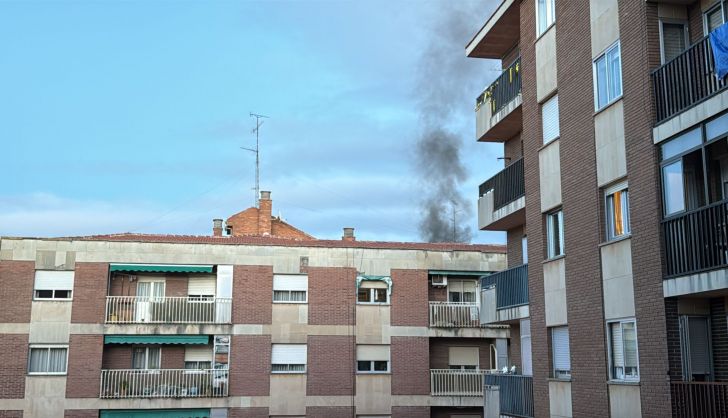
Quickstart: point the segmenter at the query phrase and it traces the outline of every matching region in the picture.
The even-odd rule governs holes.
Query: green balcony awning
[[[149,410],[102,410],[100,414],[100,418],[210,418],[210,409],[177,409],[155,410],[147,409]]]
[[[162,264],[110,264],[110,272],[142,272],[165,273],[213,273],[213,265],[184,265]]]
[[[428,270],[429,275],[437,275],[460,276],[486,276],[492,274],[492,272],[476,271],[466,271],[444,270]]]
[[[193,344],[205,345],[209,344],[209,335],[106,335],[104,338],[104,344],[176,344],[195,345]]]

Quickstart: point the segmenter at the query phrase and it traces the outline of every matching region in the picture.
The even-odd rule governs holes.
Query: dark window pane
[[[55,293],[55,298],[60,299],[65,299],[70,298],[71,294],[71,291],[69,290],[56,290]]]
[[[386,303],[387,301],[387,289],[374,289],[375,295],[375,302]]]
[[[358,294],[358,301],[361,302],[369,302],[371,301],[369,289],[359,289]]]
[[[371,371],[371,362],[369,361],[357,361],[357,370],[360,371]]]
[[[52,298],[53,296],[53,291],[51,290],[36,290],[35,292],[36,298]]]
[[[388,362],[386,361],[374,361],[374,370],[377,371],[387,371],[388,369]]]

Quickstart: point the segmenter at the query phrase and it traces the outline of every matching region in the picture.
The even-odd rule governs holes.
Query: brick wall
[[[306,408],[306,418],[340,418],[353,417],[355,416],[353,407],[347,406],[326,407],[318,406],[314,407],[310,406]]]
[[[23,411],[21,410],[0,410],[0,418],[22,418],[23,416]]]
[[[268,413],[269,411],[267,407],[250,407],[248,408],[230,408],[228,411],[228,418],[267,418],[269,417]]]
[[[519,56],[520,52],[520,51],[517,45],[513,48],[513,49],[507,52],[502,58],[502,68],[504,69],[511,65],[515,59]]]
[[[71,323],[94,323],[98,324],[104,322],[105,308],[105,296],[107,295],[108,263],[94,263],[76,262],[75,269]]]
[[[127,344],[110,344],[104,346],[102,357],[102,369],[128,369],[132,368],[132,346]]]
[[[0,334],[0,362],[3,366],[0,369],[0,399],[22,399],[25,395],[25,384],[28,350],[28,334]]]
[[[690,44],[694,43],[704,37],[703,16],[700,3],[702,1],[696,1],[688,7],[687,5],[688,16],[689,24],[688,22],[689,30],[689,34]]]
[[[659,32],[657,16],[657,4],[648,2],[618,1],[623,73],[625,140],[630,193],[630,211],[633,283],[634,289],[640,371],[642,416],[667,416],[671,414],[669,389],[667,339],[663,290],[661,254],[660,223],[662,213],[657,150],[652,141],[653,105],[649,71],[659,65]]]
[[[514,228],[507,231],[507,259],[508,267],[510,268],[519,266],[523,264],[522,249],[522,239],[524,235],[524,229],[522,225],[518,227]]]
[[[64,418],[98,418],[99,414],[98,410],[85,409],[87,410],[74,409],[76,410],[64,410]]]
[[[392,374],[392,395],[430,395],[429,347],[429,339],[426,337],[391,337],[391,343],[390,350]]]
[[[136,296],[137,282],[131,282],[127,276],[112,276],[109,291],[109,296]]]
[[[330,396],[334,395],[343,396],[354,394],[355,380],[354,364],[355,360],[355,344],[353,336],[308,336],[307,395],[312,396]]]
[[[402,270],[392,269],[391,274],[393,284],[391,302],[391,325],[396,326],[429,326],[428,279],[428,274],[427,270]]]
[[[97,398],[99,395],[99,383],[100,379],[104,344],[102,335],[87,335],[71,334],[69,345],[68,368],[66,391],[66,398]]]
[[[308,275],[309,290],[308,299],[308,323],[314,325],[353,325],[355,321],[355,315],[354,311],[356,299],[356,268],[344,268],[314,267],[308,266]]]
[[[391,418],[415,418],[430,417],[430,407],[425,406],[413,407],[401,407],[393,406],[391,409]]]
[[[448,300],[447,288],[443,286],[439,286],[437,287],[433,286],[428,282],[427,287],[428,285],[428,301],[439,301],[444,302]]]
[[[493,367],[490,363],[490,345],[495,342],[489,339],[471,338],[431,338],[429,342],[429,367],[432,369],[447,369],[449,366],[449,347],[479,347],[479,367],[482,369],[492,369]]]
[[[724,382],[728,381],[728,324],[726,318],[726,311],[724,298],[714,298],[710,299],[711,327],[711,338],[713,359],[714,375],[714,379],[720,382]]]
[[[665,298],[665,314],[668,358],[669,372],[670,380],[682,381],[682,357],[680,345],[679,317],[678,312],[678,298]]]
[[[522,372],[521,351],[520,328],[520,323],[511,324],[509,343],[509,351],[508,356],[509,362],[509,366],[516,365],[518,372]]]
[[[232,316],[233,323],[242,324],[270,324],[272,316],[272,300],[273,270],[272,266],[259,266],[235,265],[233,269],[233,293]]]
[[[270,389],[271,353],[271,339],[269,335],[233,335],[231,344],[229,396],[269,396]]]
[[[0,292],[0,302],[3,308],[0,312],[0,323],[29,323],[31,314],[31,306],[33,295],[35,268],[34,262],[30,261],[0,261]]]
[[[506,166],[522,157],[523,153],[523,146],[520,132],[513,137],[507,140],[504,145],[504,157],[511,158],[505,161],[505,166]],[[498,163],[494,161],[493,164]]]
[[[188,279],[187,275],[167,275],[165,278],[165,296],[170,297],[186,297],[188,288]]]
[[[164,345],[161,349],[161,369],[184,369],[185,345]]]

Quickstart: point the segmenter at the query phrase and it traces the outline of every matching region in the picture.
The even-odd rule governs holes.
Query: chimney
[[[222,232],[223,228],[222,229],[223,220],[221,219],[213,219],[213,236],[222,236]]]
[[[259,235],[265,236],[269,236],[272,234],[271,227],[272,205],[272,200],[270,199],[271,191],[261,191],[260,194],[259,204],[258,227],[258,231]]]
[[[344,227],[343,229],[343,233],[342,240],[347,241],[354,241],[357,239],[354,235],[354,228],[352,227]]]

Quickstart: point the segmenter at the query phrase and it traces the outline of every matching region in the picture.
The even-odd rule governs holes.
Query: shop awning
[[[102,418],[210,418],[210,409],[167,409],[165,410],[109,410],[101,411],[100,416]]]
[[[104,344],[183,344],[188,345],[197,344],[208,345],[210,339],[208,335],[106,335],[104,338]]]
[[[459,276],[486,276],[492,274],[492,272],[476,271],[465,271],[443,270],[428,270],[429,275],[436,275]]]
[[[165,273],[213,273],[213,265],[185,265],[163,264],[110,264],[110,272],[142,272]]]

